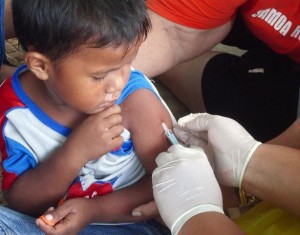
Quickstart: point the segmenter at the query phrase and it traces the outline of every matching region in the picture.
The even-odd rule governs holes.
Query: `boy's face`
[[[90,48],[84,47],[77,52],[68,56],[57,66],[52,66],[48,73],[49,73],[49,78],[45,83],[48,91],[51,97],[57,104],[57,105],[66,106],[76,111],[88,114],[93,114],[101,111],[113,105],[120,95],[129,78],[131,65],[137,53],[140,43],[131,47],[125,55],[123,47],[115,49],[111,47],[103,48]]]

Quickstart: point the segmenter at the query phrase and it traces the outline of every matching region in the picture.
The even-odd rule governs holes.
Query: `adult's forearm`
[[[215,235],[224,234],[239,235],[246,234],[240,230],[236,224],[223,214],[215,212],[205,212],[207,213],[202,213],[195,216],[185,223],[182,228],[178,234],[181,235],[188,235],[192,234],[195,235],[199,234],[206,235]]]
[[[300,194],[300,151],[292,148],[277,145],[263,144],[258,147],[251,159],[246,169],[242,184],[242,188],[247,192],[264,200],[268,201],[281,208],[299,217],[300,217],[300,206],[299,202]]]
[[[267,142],[267,143],[272,144],[281,145],[290,147],[298,149],[300,149],[300,140],[299,136],[300,130],[300,118],[298,118],[290,127],[281,134],[275,138]]]

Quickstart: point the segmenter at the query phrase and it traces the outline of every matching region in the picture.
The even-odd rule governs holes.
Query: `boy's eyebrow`
[[[93,71],[92,74],[96,74],[100,75],[109,73],[110,72],[118,70],[120,67],[117,67],[119,68],[115,68],[106,70]]]
[[[104,70],[95,71],[91,73],[96,74],[102,75],[100,74],[106,74],[110,72],[115,71],[121,68],[123,66],[119,66],[121,67],[118,67],[106,70],[102,71]],[[133,59],[129,62],[127,63],[132,63],[135,59],[137,54],[132,58]]]
[[[97,71],[94,71],[93,74],[97,74],[101,75],[102,74],[106,74],[113,71],[120,69],[120,67],[118,67],[116,68],[109,69],[106,71],[99,71],[101,70]],[[132,59],[129,63],[132,63],[135,59],[137,57],[138,51],[139,50],[137,50]]]

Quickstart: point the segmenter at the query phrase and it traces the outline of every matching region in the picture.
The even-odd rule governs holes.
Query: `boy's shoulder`
[[[12,107],[20,106],[24,106],[23,102],[20,100],[15,91],[13,87],[12,81],[12,77],[11,77],[9,78],[8,78],[1,84],[0,89],[0,99],[1,101],[0,106],[0,110],[1,114],[4,114],[8,110],[14,108]]]
[[[149,79],[141,72],[137,70],[132,69],[130,75],[128,82],[124,88],[120,97],[117,101],[116,104],[120,104],[121,103],[131,94],[136,91],[140,89],[146,89],[151,91],[155,95],[160,98],[160,97],[155,87]]]
[[[18,74],[26,68],[25,66],[21,66],[16,70],[15,74],[5,80],[0,86],[0,100],[1,100],[0,104],[0,108],[1,116],[4,116],[8,111],[13,109],[17,107],[23,107],[25,106],[24,102],[20,99],[20,94],[17,94],[21,89],[18,82]]]

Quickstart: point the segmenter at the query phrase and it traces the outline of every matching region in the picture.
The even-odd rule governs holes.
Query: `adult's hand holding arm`
[[[178,138],[187,145],[199,145],[202,141],[202,139],[206,139],[211,146],[213,153],[213,164],[215,173],[220,183],[228,186],[241,187],[242,182],[245,170],[255,150],[261,143],[255,140],[242,126],[232,119],[215,115],[211,115],[206,113],[200,113],[196,114],[191,114],[179,119],[178,126],[173,129]]]
[[[154,171],[152,176],[154,197],[158,207],[161,216],[165,223],[171,230],[173,234],[177,234],[183,225],[192,217],[198,214],[208,212],[216,212],[223,213],[222,204],[222,196],[220,188],[215,177],[212,169],[203,150],[200,148],[186,148],[180,145],[174,145],[169,148],[168,152],[164,152],[158,155],[156,162],[158,166]]]

